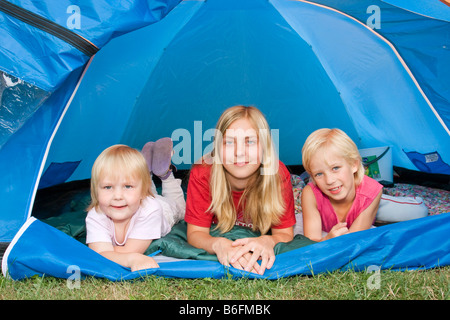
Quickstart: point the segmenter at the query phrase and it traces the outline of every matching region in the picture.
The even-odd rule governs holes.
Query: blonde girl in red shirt
[[[293,226],[296,222],[295,217],[293,196],[289,173],[284,165],[278,159],[272,141],[268,124],[262,113],[256,107],[236,106],[226,110],[219,119],[216,129],[212,153],[202,158],[202,164],[193,165],[190,176],[187,195],[185,220],[188,224],[187,231],[188,242],[195,247],[203,249],[212,254],[216,254],[220,263],[244,270],[263,274],[266,269],[270,269],[275,261],[274,246],[280,242],[290,242],[293,238]],[[261,233],[260,237],[238,239],[234,242],[223,237],[214,237],[210,235],[210,228],[213,223],[217,223],[217,227],[222,233],[230,231],[236,224],[244,224]]]

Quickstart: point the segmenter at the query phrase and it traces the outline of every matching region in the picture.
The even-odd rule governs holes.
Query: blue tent
[[[37,190],[68,182],[89,179],[91,166],[99,153],[110,144],[123,143],[139,149],[148,141],[167,136],[173,137],[178,169],[188,169],[210,146],[212,129],[223,109],[235,104],[254,105],[262,110],[275,134],[280,157],[288,165],[301,164],[301,146],[311,131],[323,127],[339,127],[348,133],[361,149],[389,145],[393,154],[393,165],[411,170],[450,175],[450,72],[450,8],[442,2],[429,0],[417,5],[404,0],[300,1],[275,0],[135,1],[113,5],[108,2],[80,1],[74,6],[69,0],[53,4],[1,0],[0,5],[1,28],[0,69],[0,192],[4,209],[0,217],[0,242],[11,244],[2,265],[7,266],[13,260],[17,266],[27,254],[12,254],[19,247],[47,237],[39,231],[26,240],[34,226],[42,226],[31,215]],[[403,261],[395,267],[431,267],[447,261],[448,253],[432,251],[428,257],[413,264]],[[448,220],[431,219],[433,226],[414,226],[422,232],[440,225],[450,226]],[[38,273],[52,274],[39,269],[43,263],[33,259],[29,268]],[[448,240],[429,235],[429,244],[448,245]],[[204,261],[197,264],[209,274],[210,268]],[[341,257],[348,260],[349,256],[344,252]],[[420,249],[407,251],[413,255]]]

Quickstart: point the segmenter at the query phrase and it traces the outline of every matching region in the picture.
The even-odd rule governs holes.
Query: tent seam
[[[44,154],[42,158],[41,163],[37,177],[35,181],[35,185],[34,186],[29,208],[27,218],[31,217],[32,210],[33,208],[37,190],[42,174],[49,152],[52,143],[55,136],[66,113],[69,108],[78,89],[95,55],[90,58],[85,67],[81,76],[77,83],[71,96],[66,104],[65,108],[60,116],[56,125],[52,132],[52,134],[47,144]]]

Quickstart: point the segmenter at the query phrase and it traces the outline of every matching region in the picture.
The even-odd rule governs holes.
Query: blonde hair
[[[91,173],[91,203],[87,210],[98,207],[98,200],[97,189],[99,181],[106,175],[112,175],[125,174],[129,177],[141,179],[142,183],[142,197],[153,196],[151,189],[151,177],[144,157],[139,151],[128,146],[118,144],[120,145],[114,145],[106,149],[98,156],[93,165]]]
[[[258,230],[263,234],[267,233],[272,226],[279,224],[280,218],[284,211],[284,201],[281,189],[281,180],[278,171],[279,162],[273,144],[269,126],[263,114],[256,107],[234,106],[224,111],[217,123],[212,152],[211,151],[212,163],[210,184],[211,204],[208,210],[214,213],[218,220],[218,229],[224,233],[231,230],[237,219],[237,209],[234,205],[230,185],[227,180],[220,156],[220,151],[222,147],[222,139],[228,127],[236,120],[246,118],[257,132],[259,143],[263,150],[259,175],[255,174],[248,183],[241,198],[239,205],[244,204],[244,219],[252,222],[254,231]]]
[[[309,135],[304,144],[302,150],[302,163],[306,171],[311,175],[311,170],[310,165],[312,156],[320,149],[326,147],[333,147],[340,152],[344,159],[350,164],[359,163],[358,170],[354,173],[355,183],[357,187],[360,184],[364,175],[364,168],[362,162],[362,160],[356,145],[348,135],[343,131],[339,129],[333,129],[323,128],[315,131]]]

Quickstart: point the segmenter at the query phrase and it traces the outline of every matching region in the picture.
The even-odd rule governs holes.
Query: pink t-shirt
[[[348,229],[363,210],[364,211],[373,201],[383,187],[382,185],[375,180],[365,175],[361,183],[356,189],[356,193],[354,201],[346,217],[347,227]],[[338,218],[327,195],[324,195],[320,189],[312,183],[310,181],[309,185],[313,190],[316,200],[318,211],[320,212],[322,223],[322,231],[328,232],[339,222]]]
[[[94,208],[89,211],[86,218],[86,243],[101,242],[110,242],[115,246],[120,246],[125,245],[127,239],[152,240],[161,238],[170,232],[170,226],[164,217],[161,205],[155,198],[147,197],[142,202],[141,206],[131,219],[124,241],[120,243],[116,240],[115,233],[114,223],[109,217],[102,213],[98,213]]]

